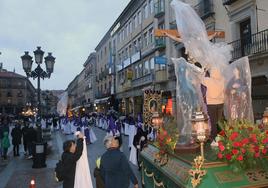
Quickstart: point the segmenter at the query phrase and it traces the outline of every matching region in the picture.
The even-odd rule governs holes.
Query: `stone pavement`
[[[46,160],[47,167],[40,169],[32,169],[32,160],[26,160],[22,153],[19,157],[14,158],[11,152],[9,156],[8,162],[3,163],[3,161],[0,161],[0,188],[25,188],[29,187],[30,180],[33,178],[35,179],[37,188],[58,188],[62,187],[61,183],[57,183],[54,178],[54,171],[55,165],[58,161],[62,152],[62,144],[65,140],[75,138],[71,135],[66,136],[59,132],[57,132],[52,134],[52,152],[47,157],[47,162]],[[95,143],[88,145],[88,152],[89,164],[91,172],[93,184],[94,188],[95,188],[95,180],[93,176],[93,171],[96,165],[95,164],[96,159],[104,153],[105,149],[102,142],[106,132],[94,127],[94,131],[98,139]],[[127,157],[129,157],[128,142],[128,137],[123,136],[123,150]],[[131,165],[132,168],[138,179],[140,180],[139,172],[135,166]],[[129,187],[133,187],[132,185]],[[21,148],[22,151],[22,145]]]

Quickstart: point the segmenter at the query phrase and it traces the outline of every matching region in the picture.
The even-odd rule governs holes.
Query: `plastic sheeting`
[[[251,75],[248,57],[244,57],[240,59],[239,59],[231,64],[229,65],[227,74],[229,75],[229,79],[226,83],[225,96],[225,101],[224,105],[225,109],[225,115],[226,119],[230,121],[237,120],[246,120],[252,122],[254,122],[252,106],[251,91]]]
[[[189,56],[193,57],[195,60],[201,64],[203,68],[209,69],[210,67],[217,66],[218,69],[224,71],[226,67],[231,59],[231,47],[224,43],[220,43],[214,44],[209,41],[204,23],[191,6],[178,0],[173,0],[171,3],[171,7],[174,9],[178,31],[179,32],[183,43]]]
[[[183,58],[173,59],[172,60],[175,66],[175,72],[177,80],[176,87],[177,110],[177,120],[179,124],[180,130],[179,144],[189,144],[191,141],[191,132],[192,134],[191,126],[192,128],[191,121],[191,116],[195,110],[199,107],[203,107],[205,105],[202,97],[201,88],[201,76],[200,69],[194,65],[190,64]]]
[[[68,102],[68,92],[64,92],[61,96],[61,97],[58,103],[57,104],[57,111],[60,116],[65,116],[66,114]]]

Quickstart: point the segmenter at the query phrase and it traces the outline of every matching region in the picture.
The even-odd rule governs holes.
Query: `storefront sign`
[[[160,57],[155,57],[155,64],[167,64],[167,58],[165,57],[158,56]]]

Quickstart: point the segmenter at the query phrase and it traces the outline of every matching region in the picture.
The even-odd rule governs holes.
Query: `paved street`
[[[14,158],[10,152],[9,159],[7,163],[0,162],[0,188],[28,187],[32,177],[36,180],[36,188],[57,188],[61,187],[61,183],[57,183],[54,179],[54,171],[55,165],[60,157],[62,150],[62,143],[67,139],[71,139],[74,137],[70,135],[66,136],[59,132],[57,132],[52,134],[52,141],[53,145],[52,152],[47,158],[47,168],[39,169],[32,169],[32,160],[26,160],[21,152],[20,157]],[[88,155],[90,168],[92,176],[92,180],[95,188],[95,180],[93,176],[93,171],[95,167],[95,160],[105,152],[105,149],[102,143],[102,141],[106,133],[106,132],[97,128],[93,128],[98,139],[95,143],[88,146]],[[123,136],[123,150],[127,157],[129,156],[129,152],[127,146],[128,141],[128,137]],[[139,180],[140,178],[139,173],[136,166],[131,165]],[[22,150],[22,145],[20,149]]]

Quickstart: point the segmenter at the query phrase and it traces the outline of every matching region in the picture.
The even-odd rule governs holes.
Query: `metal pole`
[[[40,75],[38,72],[37,79],[37,86],[38,92],[37,90],[38,98],[38,108],[37,123],[37,142],[40,143],[42,142],[42,137],[41,122],[41,106],[40,93],[41,95],[40,90]],[[39,64],[38,66],[40,66]]]

